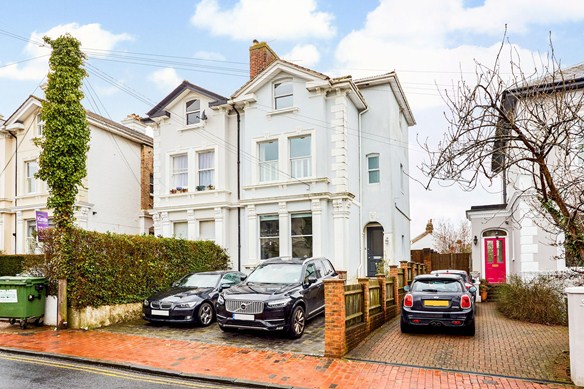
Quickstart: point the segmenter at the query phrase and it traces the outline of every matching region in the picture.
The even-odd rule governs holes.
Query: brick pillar
[[[345,280],[341,279],[324,279],[325,297],[325,356],[329,357],[340,358],[347,352],[346,333],[346,324],[345,320],[346,316],[345,303]]]
[[[393,283],[394,289],[394,301],[397,307],[398,307],[398,311],[396,312],[399,312],[401,308],[399,305],[399,299],[398,295],[399,291],[398,268],[397,265],[390,265],[390,275],[394,280],[394,285]]]
[[[400,268],[403,269],[404,273],[404,286],[409,284],[408,281],[408,273],[409,265],[408,261],[400,261]]]
[[[370,306],[369,291],[369,278],[358,278],[358,282],[361,286],[363,291],[363,321],[366,325],[366,330],[368,334],[370,331],[370,319],[369,310]]]
[[[341,279],[346,280],[347,278],[347,271],[341,270],[337,270],[338,278]]]
[[[380,286],[380,303],[381,303],[384,320],[384,322],[388,320],[388,315],[386,301],[387,296],[386,289],[386,278],[385,274],[376,274],[376,277]]]

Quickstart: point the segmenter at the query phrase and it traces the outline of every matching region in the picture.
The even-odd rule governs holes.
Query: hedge
[[[29,267],[37,263],[42,263],[45,255],[0,255],[0,276],[14,276],[23,272],[24,269]]]
[[[229,258],[225,250],[211,241],[190,241],[179,239],[91,232],[75,228],[72,235],[73,258],[72,263],[67,266],[67,289],[69,306],[78,309],[90,306],[95,307],[106,305],[140,302],[155,292],[169,287],[171,283],[190,272],[220,270],[229,268]],[[43,246],[47,259],[43,271],[49,278],[54,289],[56,283],[57,274],[63,274],[63,268],[54,252],[57,234],[53,231],[46,234]]]

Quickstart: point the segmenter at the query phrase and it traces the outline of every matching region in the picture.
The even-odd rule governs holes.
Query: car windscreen
[[[422,279],[414,282],[411,290],[414,292],[430,292],[437,293],[444,292],[448,293],[457,292],[462,292],[462,287],[459,281],[448,279]]]
[[[181,287],[198,287],[202,288],[215,287],[219,280],[221,274],[193,274],[183,278],[179,280],[176,284],[176,286]]]
[[[272,263],[257,267],[249,276],[245,282],[264,283],[274,283],[281,284],[296,283],[300,282],[302,269],[302,264],[288,263]]]
[[[452,272],[433,272],[430,274],[447,275],[453,275],[460,276],[463,280],[463,282],[468,282],[468,275],[464,273]]]

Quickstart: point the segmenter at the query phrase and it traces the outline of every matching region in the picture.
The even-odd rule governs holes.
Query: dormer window
[[[186,124],[188,125],[192,125],[200,123],[200,100],[196,99],[194,100],[188,101],[186,104]]]
[[[292,80],[284,80],[274,83],[274,109],[277,110],[289,108],[293,107],[293,87]]]

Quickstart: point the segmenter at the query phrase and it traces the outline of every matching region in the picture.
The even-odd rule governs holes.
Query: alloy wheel
[[[199,322],[204,326],[207,326],[212,322],[213,318],[213,310],[212,306],[208,303],[203,303],[200,307],[198,313]]]

